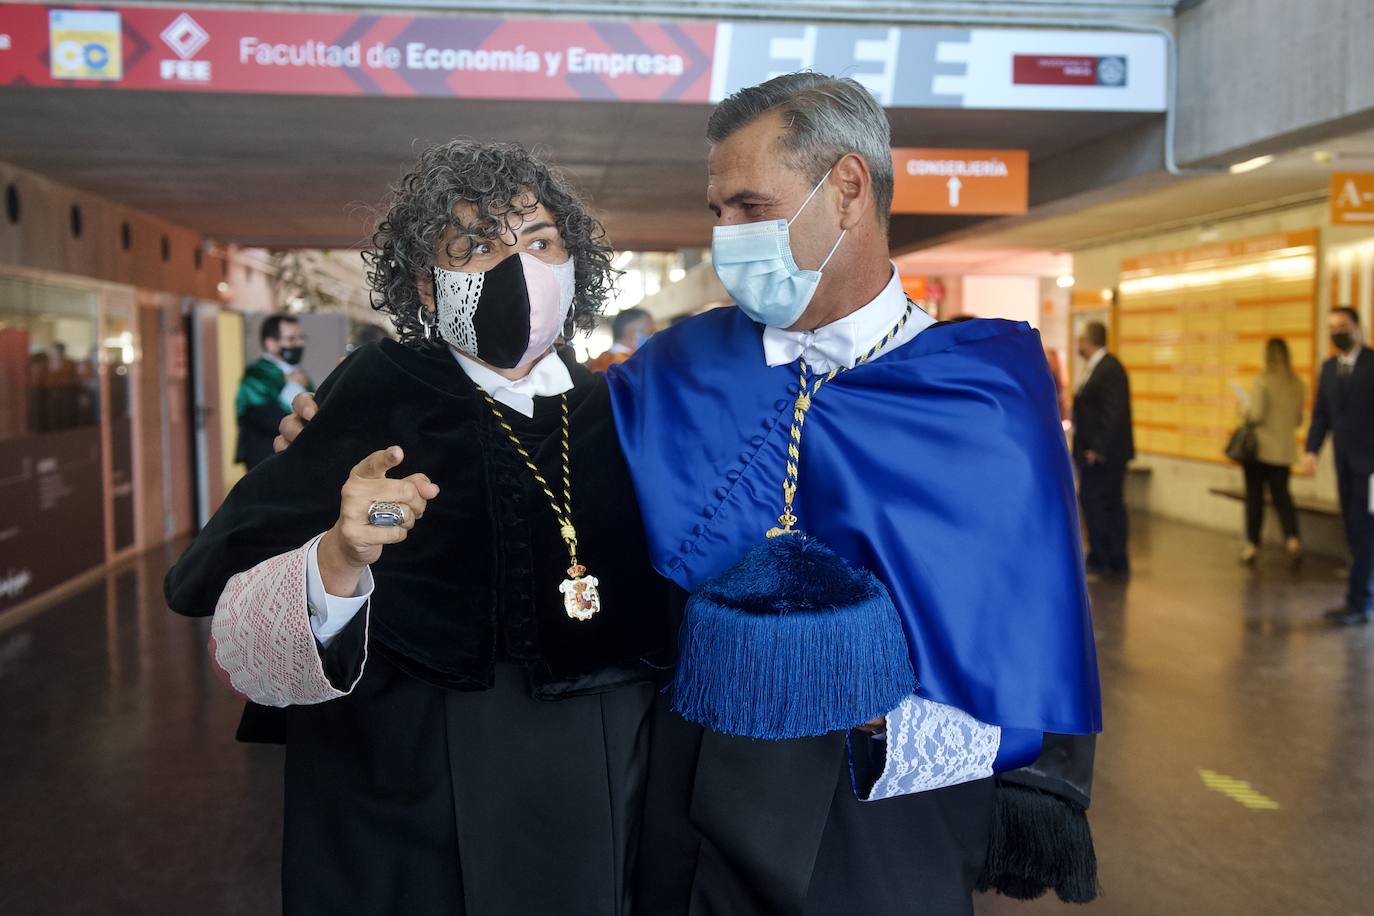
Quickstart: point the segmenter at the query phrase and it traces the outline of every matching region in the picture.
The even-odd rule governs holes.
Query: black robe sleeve
[[[168,605],[175,612],[188,616],[211,616],[229,578],[272,557],[294,550],[334,525],[339,512],[340,490],[352,468],[371,452],[391,445],[393,419],[401,406],[387,360],[374,345],[357,350],[326,379],[317,393],[319,412],[286,452],[271,456],[252,470],[232,489],[221,506],[165,578],[164,589]]]

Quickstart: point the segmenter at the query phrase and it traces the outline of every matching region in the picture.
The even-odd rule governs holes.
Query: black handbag
[[[1229,459],[1241,463],[1247,463],[1255,461],[1258,455],[1258,440],[1253,423],[1243,422],[1233,432],[1225,448],[1225,454]]]

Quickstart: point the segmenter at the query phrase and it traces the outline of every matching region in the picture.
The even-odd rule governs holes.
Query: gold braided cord
[[[567,393],[561,395],[561,463],[563,475],[563,502],[561,506],[551,487],[520,440],[491,395],[478,386],[497,421],[545,494],[561,527],[561,535],[568,545],[572,567],[578,567],[577,550],[577,537],[572,518],[570,470],[570,426]]]
[[[847,367],[835,366],[826,374],[812,378],[805,360],[801,359],[799,363],[799,390],[794,406],[786,466],[786,476],[782,486],[784,498],[784,511],[779,517],[779,526],[769,530],[766,536],[771,537],[793,533],[798,520],[793,510],[799,475],[800,447],[805,420],[814,398],[825,383],[832,380]],[[862,365],[876,356],[900,333],[911,316],[915,307],[915,303],[908,299],[905,311],[887,334],[856,361],[855,366]]]

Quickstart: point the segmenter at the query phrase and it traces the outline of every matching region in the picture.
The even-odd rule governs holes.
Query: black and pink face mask
[[[533,255],[523,252],[508,257],[486,272],[459,272],[433,267],[435,297],[439,336],[450,345],[494,367],[508,369],[522,366],[548,351],[564,328],[570,314],[575,291],[575,268],[573,259],[551,266]]]

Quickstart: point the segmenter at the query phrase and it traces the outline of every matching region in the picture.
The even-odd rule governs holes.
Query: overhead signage
[[[0,47],[0,85],[18,85],[319,95],[409,96],[562,100],[706,101],[710,84],[715,25],[537,20],[214,9],[121,7],[117,12],[88,13],[24,5],[0,5],[0,33],[8,36],[8,51]],[[78,21],[79,28],[47,30],[50,11],[54,21]],[[100,16],[101,36],[79,17]]]
[[[1333,225],[1374,225],[1374,173],[1337,172],[1332,174],[1330,192],[1331,221]]]
[[[1288,252],[1299,254],[1301,250],[1318,244],[1316,230],[1306,230],[1278,233],[1155,253],[1124,259],[1121,264],[1121,273],[1127,275],[1173,269],[1190,269],[1229,259],[1269,256],[1280,256]]]
[[[1028,205],[1028,153],[1021,150],[941,149],[893,148],[894,184],[893,212],[909,214],[959,214],[976,215],[1025,213]]]
[[[1166,58],[1163,37],[1132,32],[827,25],[482,18],[457,14],[424,16],[226,8],[117,6],[99,11],[3,2],[0,6],[0,85],[260,93],[709,103],[778,74],[806,69],[852,76],[887,107],[1082,110],[1158,112],[1165,108]]]
[[[1128,68],[1126,58],[1117,56],[1102,57],[1096,56],[1050,56],[1017,54],[1013,60],[1013,84],[1023,85],[1122,86],[1127,82]]]

